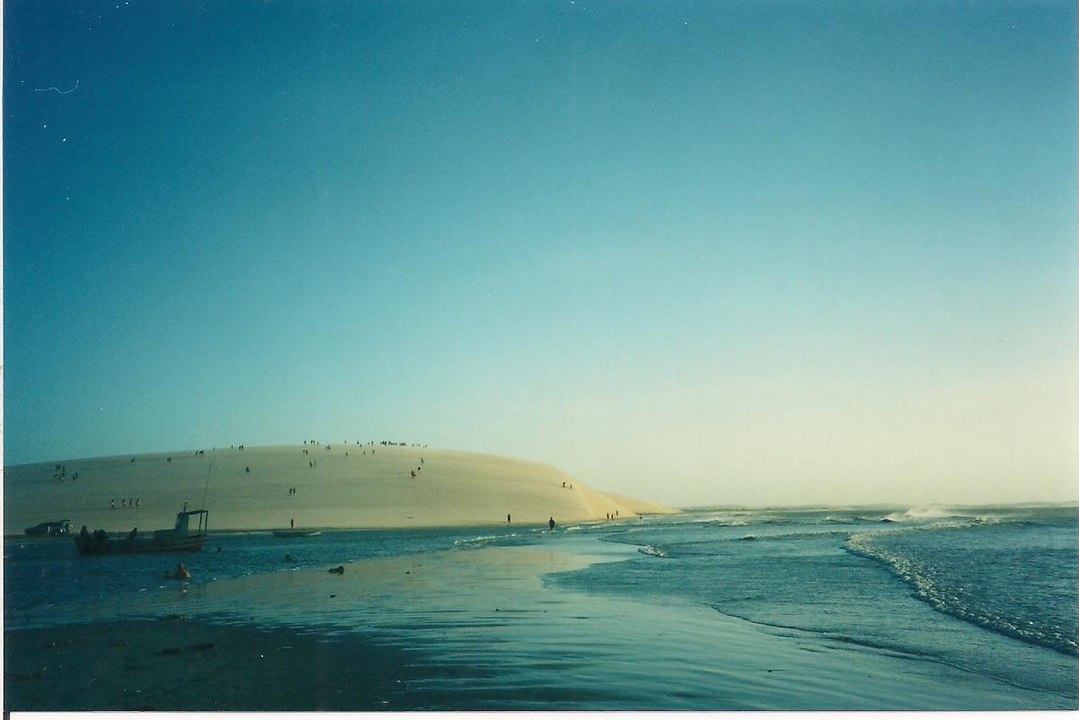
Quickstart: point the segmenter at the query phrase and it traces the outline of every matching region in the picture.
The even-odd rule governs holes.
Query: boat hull
[[[132,538],[125,536],[110,535],[105,537],[91,535],[73,538],[79,554],[87,555],[134,554],[194,552],[200,552],[209,538],[205,535],[191,535],[182,537],[160,538],[156,537],[146,538]]]
[[[321,530],[285,529],[273,530],[272,532],[275,537],[281,537],[285,538],[294,537],[313,537],[321,534]]]

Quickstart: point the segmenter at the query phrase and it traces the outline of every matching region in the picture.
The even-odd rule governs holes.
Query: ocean
[[[702,508],[681,515],[561,526],[324,532],[320,537],[284,539],[265,533],[219,534],[202,553],[188,556],[77,557],[70,540],[5,539],[5,628],[9,630],[180,613],[219,624],[286,627],[333,641],[355,635],[413,653],[425,670],[387,701],[387,709],[452,710],[703,710],[1076,709],[1079,655],[1077,555],[1079,528],[1075,507],[918,508],[773,510]],[[326,574],[326,567],[356,562],[371,569],[368,583],[349,568],[348,580]],[[188,584],[161,579],[181,559],[194,575]]]

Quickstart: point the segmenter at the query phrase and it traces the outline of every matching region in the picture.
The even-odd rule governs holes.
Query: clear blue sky
[[[4,446],[7,463],[245,444],[394,439],[553,463],[595,487],[677,504],[930,503],[1074,499],[1079,461],[1076,5],[1065,1],[802,2],[696,0],[368,2],[217,0],[80,2],[12,0],[4,15]]]

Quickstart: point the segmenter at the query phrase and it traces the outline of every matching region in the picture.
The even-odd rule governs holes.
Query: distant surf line
[[[58,88],[54,86],[46,88],[35,88],[34,92],[43,92],[54,91],[60,94],[69,94],[73,92],[78,89],[79,85],[79,80],[76,80],[74,86],[69,90],[65,91]]]

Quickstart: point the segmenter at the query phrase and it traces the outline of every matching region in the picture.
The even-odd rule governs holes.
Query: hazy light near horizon
[[[396,439],[532,459],[560,467],[594,487],[676,504],[896,504],[1073,501],[1079,497],[1079,306],[1077,286],[1077,14],[1073,3],[553,2],[340,3],[45,4],[21,0],[5,5],[4,446],[7,464],[96,455],[282,442]]]

